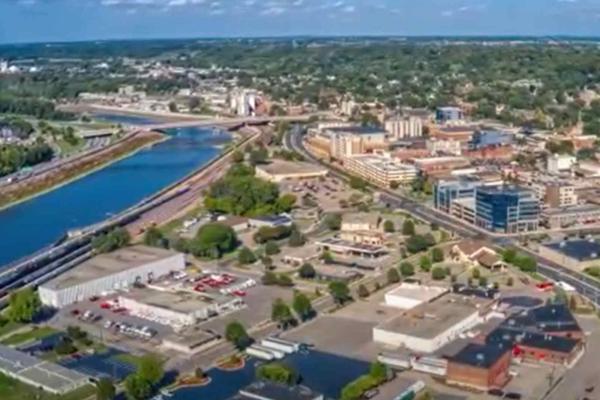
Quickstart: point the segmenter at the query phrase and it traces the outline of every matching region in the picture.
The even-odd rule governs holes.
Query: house
[[[488,242],[480,240],[464,240],[452,246],[450,251],[452,259],[457,262],[468,263],[475,267],[482,267],[488,269],[504,269],[506,265],[502,260],[500,256],[491,246]]]

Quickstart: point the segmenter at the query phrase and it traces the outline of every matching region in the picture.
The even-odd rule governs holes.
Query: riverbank
[[[24,181],[22,185],[15,185],[15,187],[4,190],[0,194],[0,211],[1,211],[47,193],[84,177],[111,164],[130,156],[135,153],[147,147],[168,139],[165,135],[155,132],[145,132],[124,141],[116,147],[90,157],[81,159],[77,164],[71,166],[65,170],[60,170],[50,174],[49,176],[32,182]]]
[[[130,109],[119,107],[94,104],[75,104],[71,105],[66,105],[58,107],[61,111],[70,112],[78,114],[85,113],[90,113],[94,114],[103,113],[118,115],[140,117],[146,117],[151,118],[156,121],[163,122],[191,121],[196,120],[200,121],[208,119],[215,119],[214,115],[187,114],[168,112],[147,111],[134,109]]]

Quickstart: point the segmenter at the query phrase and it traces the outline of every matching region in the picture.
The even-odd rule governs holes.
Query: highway
[[[578,293],[587,298],[597,306],[600,306],[600,282],[575,271],[566,268],[556,263],[541,257],[536,253],[520,245],[515,235],[505,235],[492,233],[458,220],[452,218],[423,204],[391,190],[373,185],[381,194],[380,199],[392,208],[401,209],[414,216],[430,223],[435,223],[447,230],[456,233],[465,238],[476,238],[488,241],[498,248],[513,246],[535,258],[538,265],[537,272],[546,278],[556,281],[563,281],[575,287]],[[348,180],[348,174],[319,159],[306,150],[303,141],[303,129],[297,125],[285,138],[285,145],[305,157],[309,161],[320,164],[329,169],[331,175],[344,180]]]

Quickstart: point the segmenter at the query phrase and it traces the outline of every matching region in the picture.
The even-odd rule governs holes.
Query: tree
[[[350,176],[349,184],[352,189],[359,190],[365,190],[367,187],[367,182],[361,178],[360,177],[352,176],[351,178]]]
[[[326,250],[324,250],[321,255],[321,259],[325,264],[329,264],[333,262],[333,257],[330,251]]]
[[[297,228],[294,224],[288,240],[288,246],[293,247],[299,247],[303,246],[306,242],[305,238]]]
[[[435,263],[438,263],[444,261],[444,253],[442,249],[438,248],[434,248],[431,252],[432,261]]]
[[[511,264],[513,264],[516,258],[517,254],[516,250],[514,248],[510,247],[503,250],[502,254],[502,258],[504,262]]]
[[[446,269],[442,267],[434,267],[432,271],[432,279],[435,280],[442,280],[446,278]]]
[[[325,226],[330,230],[336,231],[341,229],[342,218],[340,214],[329,214],[325,216],[324,221]]]
[[[271,227],[269,226],[263,226],[254,234],[253,238],[256,243],[262,244],[272,240],[280,240],[290,236],[292,231],[292,227],[282,225],[280,226]]]
[[[137,373],[133,373],[128,376],[125,381],[125,392],[128,400],[145,400],[149,398],[152,392],[152,385],[147,381],[140,377]]]
[[[514,283],[514,281],[513,277],[508,277],[506,281],[506,285],[510,287],[512,287]]]
[[[384,381],[387,379],[388,375],[388,369],[386,365],[378,361],[374,362],[370,365],[369,374],[371,377],[380,382]]]
[[[270,241],[266,243],[265,248],[265,254],[270,255],[274,255],[280,253],[281,250],[280,249],[277,243],[273,241]]]
[[[155,227],[151,227],[145,232],[143,241],[145,245],[151,246],[153,247],[168,248],[169,244],[168,240],[167,240],[159,229]]]
[[[410,262],[404,262],[400,264],[400,271],[402,276],[404,277],[408,277],[413,276],[415,272],[414,267]]]
[[[350,296],[350,291],[346,283],[339,281],[335,281],[330,283],[328,287],[330,293],[334,300],[337,304],[342,305],[353,298]]]
[[[423,255],[420,259],[420,269],[425,272],[429,272],[431,269],[432,265],[431,260],[427,255]]]
[[[276,209],[278,213],[286,213],[291,211],[296,203],[297,199],[295,195],[291,194],[283,194],[276,202]]]
[[[280,362],[269,362],[271,363],[264,364],[258,367],[256,371],[256,376],[258,379],[270,381],[280,384],[287,385],[293,385],[297,383],[300,378],[295,370],[289,366]]]
[[[37,292],[30,288],[25,288],[11,293],[9,299],[9,308],[7,314],[10,321],[27,323],[32,321],[39,312],[41,308],[41,303]]]
[[[415,235],[415,229],[414,222],[410,219],[405,219],[402,226],[402,234],[406,236],[411,236]]]
[[[156,356],[152,354],[146,354],[140,358],[138,365],[137,375],[141,378],[149,382],[151,386],[157,385],[163,379],[164,375],[164,371],[162,363],[160,359]]]
[[[237,150],[233,152],[231,158],[232,156],[232,161],[237,164],[241,163],[243,162],[245,158],[244,153],[238,150]]]
[[[239,251],[238,256],[238,261],[240,264],[245,265],[252,264],[257,261],[256,255],[247,247],[244,247]]]
[[[195,238],[190,242],[190,250],[195,256],[211,258],[212,259],[219,258],[224,254],[234,250],[238,243],[236,235],[234,231],[231,227],[218,223],[209,223],[202,226],[198,231]]]
[[[487,286],[488,282],[487,277],[483,276],[480,276],[478,280],[479,284],[479,286],[483,287]]]
[[[400,276],[397,270],[398,269],[392,268],[388,270],[387,274],[387,278],[388,284],[394,284],[400,282]]]
[[[130,242],[131,238],[127,230],[123,229],[125,228],[118,227],[107,233],[99,235],[93,238],[92,243],[92,248],[98,253],[106,253],[111,252],[123,247],[127,246]]]
[[[244,327],[241,323],[237,321],[233,321],[226,326],[225,335],[226,340],[234,344],[238,349],[242,350],[249,346],[252,341],[246,331]]]
[[[384,231],[388,233],[392,233],[395,232],[395,227],[393,221],[389,220],[386,220],[384,223],[383,227]]]
[[[299,272],[299,276],[302,278],[307,279],[311,279],[315,278],[316,274],[316,272],[312,264],[308,263],[305,263],[300,267]]]
[[[365,285],[364,284],[360,284],[357,290],[359,298],[365,298],[369,296],[369,291]]]
[[[305,321],[314,315],[314,311],[310,299],[303,293],[299,292],[295,292],[293,300],[292,307],[301,320]]]
[[[168,104],[169,111],[173,113],[179,112],[178,111],[178,107],[176,103],[172,101]]]
[[[265,273],[261,279],[263,285],[268,286],[276,285],[278,283],[278,279],[276,274],[272,272],[269,271],[265,272]]]
[[[272,307],[271,319],[284,329],[286,329],[294,320],[292,313],[289,307],[282,299],[278,298],[273,302]]]
[[[96,400],[113,400],[116,395],[116,389],[113,383],[110,379],[106,378],[100,378],[96,384]]]
[[[481,273],[479,269],[474,267],[471,273],[471,277],[474,279],[479,279],[481,275]]]

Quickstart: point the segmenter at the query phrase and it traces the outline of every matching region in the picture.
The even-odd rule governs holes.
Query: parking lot
[[[211,300],[220,306],[218,313],[212,314],[208,320],[198,322],[195,326],[208,332],[223,335],[227,324],[234,320],[242,322],[248,329],[261,322],[270,319],[271,305],[275,299],[281,298],[290,304],[293,297],[293,291],[288,288],[265,286],[257,282],[251,275],[238,272],[216,273],[212,272],[190,273],[183,276],[173,276],[152,283],[153,290],[159,289],[173,293],[185,293],[190,295],[193,303],[194,295],[205,300],[198,301],[198,308],[209,305]],[[57,327],[73,325],[80,326],[94,336],[111,343],[118,343],[127,348],[145,351],[155,350],[162,340],[176,331],[174,324],[160,319],[128,309],[118,302],[119,296],[131,296],[134,292],[147,289],[131,289],[131,290],[85,300],[61,309],[51,323]],[[164,293],[158,290],[157,294]]]

